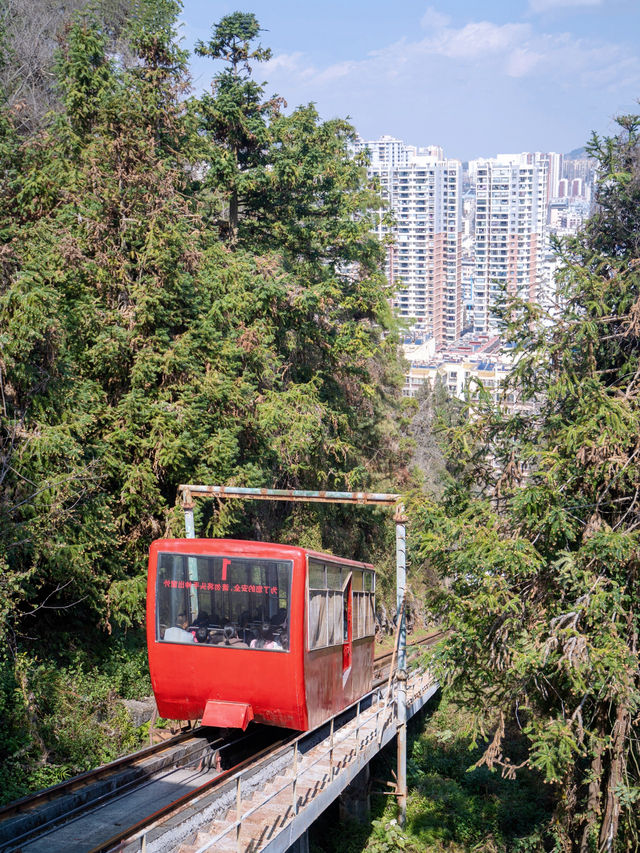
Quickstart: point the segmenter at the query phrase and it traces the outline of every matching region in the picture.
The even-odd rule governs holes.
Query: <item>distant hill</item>
[[[588,155],[585,148],[584,147],[577,148],[563,155],[565,159],[587,159]]]

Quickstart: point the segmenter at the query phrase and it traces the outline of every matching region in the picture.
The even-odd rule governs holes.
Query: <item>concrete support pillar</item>
[[[287,849],[286,853],[309,853],[309,842],[308,831],[305,831],[297,840],[296,842]]]
[[[370,768],[368,763],[338,797],[340,820],[347,818],[365,824],[370,820]]]

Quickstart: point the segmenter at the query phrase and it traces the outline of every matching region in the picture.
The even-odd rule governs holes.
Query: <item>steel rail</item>
[[[440,637],[444,635],[444,631],[440,630],[421,639],[407,645],[407,651],[413,650],[417,650],[420,646],[430,644]],[[374,665],[381,663],[388,658],[392,658],[393,654],[393,650],[389,652],[386,652],[374,658]]]
[[[86,799],[82,802],[56,814],[51,818],[29,828],[7,842],[0,842],[0,851],[20,850],[20,845],[46,836],[96,811],[108,803],[116,802],[134,791],[139,791],[170,775],[179,767],[189,767],[202,762],[204,753],[210,751],[212,756],[242,744],[256,737],[257,731],[233,739],[215,738],[203,744],[191,754],[179,753],[174,761],[161,768],[154,769],[137,778],[127,780],[113,789]],[[78,777],[68,780],[67,791],[59,791],[65,782],[41,793],[46,794],[58,791],[58,795],[46,798],[32,812],[45,804],[76,792],[73,784],[79,777],[88,782],[87,791],[94,785],[99,784],[103,776],[109,779],[109,774],[101,772],[107,768],[111,771],[114,765],[123,769],[132,768],[145,758],[164,751],[171,752],[171,748],[192,740],[195,745],[198,740],[206,740],[203,736],[209,726],[198,726],[171,739],[120,758],[110,764],[82,774]],[[18,815],[27,809],[29,798],[23,798]],[[42,799],[39,794],[34,794],[34,802]]]
[[[408,646],[408,650],[413,650],[413,652],[417,652],[421,646],[433,645],[445,632],[439,631]],[[375,689],[388,681],[389,677],[388,671],[383,675],[379,674],[384,670],[385,663],[378,669],[377,678],[374,672],[374,679],[372,683],[372,688]],[[387,658],[392,658],[394,652],[389,652],[374,659],[374,665],[384,661]]]
[[[205,727],[200,727],[182,732],[169,739],[147,747],[135,752],[122,756],[107,764],[82,773],[40,791],[33,793],[0,807],[0,822],[11,817],[26,811],[33,811],[39,804],[52,801],[68,793],[74,793],[76,789],[81,787],[86,783],[90,784],[110,775],[119,769],[126,768],[146,758],[170,749],[175,746],[196,736]]]
[[[243,760],[233,767],[221,772],[219,775],[200,786],[185,794],[133,825],[123,830],[106,841],[91,849],[86,853],[106,853],[123,849],[123,845],[132,843],[138,837],[153,828],[153,826],[161,820],[170,816],[173,812],[177,812],[194,800],[226,781],[231,777],[263,759],[269,758],[273,756],[295,736],[291,736],[280,741]]]
[[[0,848],[2,852],[20,851],[23,844],[42,838],[57,831],[63,826],[67,826],[104,806],[118,801],[135,791],[140,791],[159,781],[172,775],[176,768],[175,764],[167,767],[165,772],[159,776],[132,779],[114,789],[103,794],[92,798],[69,810],[57,815],[49,820],[31,828],[13,838],[8,845],[4,844]],[[185,767],[189,767],[202,760],[200,755],[195,760],[186,762]]]

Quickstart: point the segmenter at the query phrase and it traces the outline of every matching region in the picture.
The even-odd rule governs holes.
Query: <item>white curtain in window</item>
[[[328,615],[329,629],[328,644],[334,645],[342,643],[342,623],[343,617],[342,613],[343,607],[343,597],[341,592],[329,592],[329,610]]]
[[[362,634],[361,629],[361,610],[360,605],[361,593],[357,592],[353,592],[352,626],[352,636],[354,640],[359,638]]]
[[[311,649],[322,647],[327,645],[327,593],[324,591],[318,591],[310,590],[309,595],[310,608],[309,611],[309,641]]]
[[[375,631],[375,621],[374,598],[373,594],[368,594],[366,597],[367,616],[366,614],[366,635],[369,636],[374,635]]]

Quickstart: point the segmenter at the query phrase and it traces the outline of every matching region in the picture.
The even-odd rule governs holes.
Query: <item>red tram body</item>
[[[151,678],[160,716],[173,719],[201,719],[204,725],[245,728],[251,720],[304,731],[315,727],[371,689],[374,650],[375,574],[371,565],[290,546],[237,540],[187,539],[156,540],[150,548],[147,605],[147,639]]]

